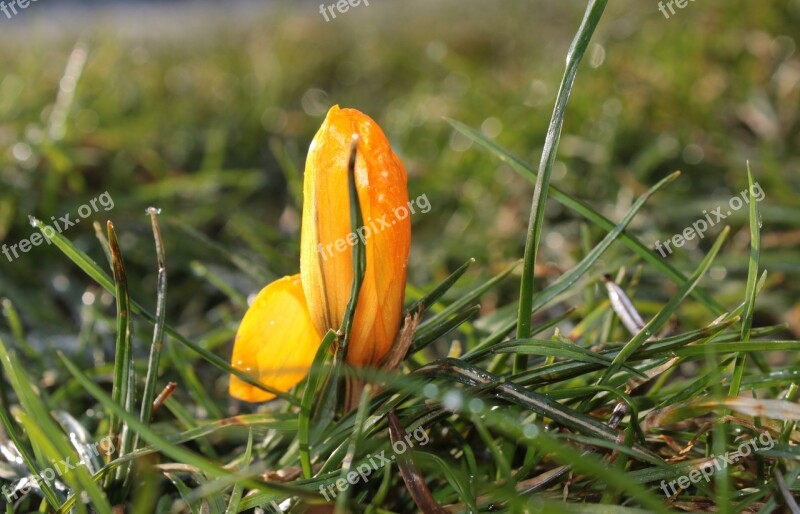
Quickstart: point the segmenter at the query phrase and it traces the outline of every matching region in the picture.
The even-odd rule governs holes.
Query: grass
[[[800,339],[797,237],[800,215],[796,198],[798,65],[792,35],[800,14],[796,1],[767,6],[736,0],[720,5],[692,5],[667,21],[654,6],[633,2],[554,3],[514,1],[499,11],[473,1],[371,5],[328,24],[304,7],[283,6],[209,25],[202,15],[157,38],[121,29],[101,16],[86,29],[67,26],[52,36],[35,20],[0,35],[0,64],[7,70],[0,87],[0,238],[9,246],[55,223],[107,190],[115,203],[11,262],[1,257],[0,418],[4,428],[0,474],[4,486],[71,460],[76,468],[19,494],[7,512],[112,512],[120,504],[132,512],[245,512],[250,511],[335,512],[795,512],[800,486],[798,379]],[[231,343],[249,296],[276,277],[297,271],[303,151],[330,103],[356,107],[376,117],[409,168],[410,198],[425,194],[433,209],[415,217],[405,310],[422,314],[399,370],[348,369],[329,353],[336,334],[327,334],[308,379],[273,403],[252,406],[233,402],[226,394]],[[654,248],[747,188],[747,205],[664,259]],[[755,451],[672,493],[668,485],[741,448],[755,437]],[[352,411],[341,408],[343,376],[366,384]],[[84,457],[88,447],[111,434],[117,444],[102,462]],[[334,498],[335,484],[359,469],[370,474]],[[764,188],[763,202],[752,193],[756,182]]]

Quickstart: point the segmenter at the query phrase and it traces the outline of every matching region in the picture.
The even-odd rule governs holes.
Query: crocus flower
[[[252,374],[260,382],[277,390],[287,391],[305,377],[317,351],[322,337],[328,330],[341,328],[352,286],[352,248],[360,239],[366,247],[366,270],[358,301],[346,362],[358,366],[376,366],[391,349],[401,321],[410,238],[410,224],[405,169],[380,128],[371,118],[356,110],[334,106],[311,143],[305,169],[300,274],[279,279],[263,289],[245,314],[237,334],[232,357],[232,367]],[[349,210],[348,163],[354,134],[358,139],[355,179],[364,225],[352,234]],[[234,398],[253,402],[271,400],[273,395],[232,376],[229,391]]]

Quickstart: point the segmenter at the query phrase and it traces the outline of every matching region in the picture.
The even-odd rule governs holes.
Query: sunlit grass
[[[417,512],[426,499],[455,512],[487,510],[548,512],[603,509],[779,511],[798,490],[798,290],[797,111],[796,8],[739,2],[695,5],[666,21],[652,4],[612,1],[588,47],[567,107],[562,137],[553,161],[535,270],[530,276],[532,321],[516,338],[523,251],[536,173],[568,47],[585,5],[513,1],[500,10],[461,0],[439,4],[373,5],[326,24],[314,9],[276,9],[229,27],[223,23],[154,38],[115,32],[107,20],[78,37],[72,29],[45,39],[41,29],[0,35],[0,240],[13,245],[107,189],[117,203],[68,232],[10,262],[0,255],[1,420],[8,435],[0,475],[6,484],[52,465],[111,433],[121,435],[115,456],[98,474],[87,466],[63,477],[63,488],[43,487],[19,501],[18,512],[53,509],[104,512],[127,501],[135,512],[238,512],[290,502],[296,512],[326,502],[320,491],[381,452],[392,453],[388,414],[393,411],[407,434],[423,427],[430,441],[411,450],[411,461],[384,466],[337,500],[343,512]],[[336,364],[321,351],[309,379],[279,401],[253,408],[227,397],[231,343],[249,297],[274,278],[297,271],[303,156],[313,133],[331,103],[356,107],[378,119],[409,169],[410,197],[426,194],[432,209],[415,215],[406,310],[425,312],[398,373],[346,370],[374,388],[347,414],[329,393]],[[663,258],[652,248],[757,180],[767,195],[694,242]],[[737,450],[741,442],[766,431],[776,443],[668,500],[660,484],[678,479],[705,458]],[[637,333],[629,333],[607,295],[604,276],[610,274],[644,320]],[[172,380],[178,389],[158,408],[151,401]],[[409,472],[429,488],[407,485]],[[86,490],[92,508],[76,500]]]

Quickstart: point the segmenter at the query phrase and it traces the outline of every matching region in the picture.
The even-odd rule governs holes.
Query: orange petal
[[[376,364],[391,348],[400,325],[411,233],[405,169],[380,128],[371,118],[356,110],[333,106],[311,144],[306,163],[304,186],[304,202],[301,241],[301,276],[313,323],[320,333],[340,329],[350,295],[352,282],[352,246],[356,236],[352,235],[349,212],[348,163],[353,134],[359,135],[358,155],[356,163],[356,182],[364,225],[362,229],[366,243],[367,264],[365,278],[360,294],[351,343],[348,352],[348,362],[357,365]]]
[[[315,329],[310,317],[300,279],[300,274],[281,278],[262,289],[244,316],[237,333],[231,361],[234,368],[251,373],[260,383],[280,391],[287,391],[299,383],[306,376],[321,342],[321,338]],[[248,384],[235,376],[231,376],[229,394],[238,399],[251,402],[260,402],[274,399],[275,395]]]

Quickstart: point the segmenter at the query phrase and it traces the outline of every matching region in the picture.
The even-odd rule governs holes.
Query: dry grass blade
[[[445,514],[449,512],[437,503],[426,484],[424,478],[407,452],[397,453],[397,462],[404,482],[412,498],[420,510],[424,514]],[[392,409],[387,415],[390,437],[393,445],[399,442],[405,445],[406,441],[409,436],[401,424],[394,411]]]

